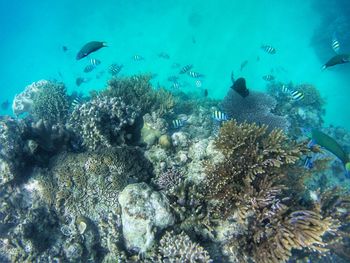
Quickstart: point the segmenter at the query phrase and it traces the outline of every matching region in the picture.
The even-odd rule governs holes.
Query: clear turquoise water
[[[87,61],[75,61],[75,55],[82,45],[91,40],[107,41],[109,47],[98,51],[94,57],[102,61],[101,70],[112,63],[124,64],[123,74],[150,72],[159,74],[155,81],[168,87],[167,77],[177,70],[171,68],[172,63],[193,64],[196,70],[206,75],[203,86],[209,90],[209,95],[218,98],[223,97],[230,85],[230,73],[232,69],[237,72],[243,60],[249,61],[242,74],[247,80],[250,89],[265,90],[265,84],[261,76],[270,73],[271,67],[280,69],[275,73],[277,80],[315,84],[327,101],[327,111],[326,120],[328,124],[340,125],[350,129],[349,107],[350,65],[343,65],[321,72],[321,66],[334,54],[330,45],[332,32],[327,28],[321,29],[320,38],[313,40],[314,33],[328,17],[330,23],[344,11],[331,1],[303,1],[253,0],[239,1],[225,0],[163,1],[109,0],[97,1],[83,0],[67,1],[17,0],[9,1],[1,0],[0,5],[0,24],[1,30],[0,53],[0,83],[1,91],[0,100],[12,99],[15,94],[23,90],[25,86],[38,79],[57,79],[65,82],[70,92],[77,89],[87,92],[91,89],[103,88],[108,77],[107,73],[97,80],[92,73],[90,82],[78,89],[75,84],[75,78],[85,75],[81,72]],[[268,43],[277,48],[277,54],[272,56],[265,53],[259,48],[262,43]],[[157,54],[163,51],[169,53],[171,60],[158,59]],[[130,58],[136,54],[146,57],[144,61],[135,62]],[[61,50],[64,44],[69,50],[65,53]],[[350,39],[344,45],[349,47]],[[260,60],[256,61],[258,55]]]

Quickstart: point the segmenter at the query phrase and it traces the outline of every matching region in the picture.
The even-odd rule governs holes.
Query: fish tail
[[[108,46],[107,42],[102,42],[102,46],[104,47],[108,47]]]
[[[321,67],[321,70],[325,70],[327,67],[328,66],[324,65]]]

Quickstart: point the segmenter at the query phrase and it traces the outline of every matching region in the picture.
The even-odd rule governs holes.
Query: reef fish
[[[350,62],[350,55],[348,54],[339,54],[334,56],[328,61],[323,65],[322,69],[326,69],[326,68],[334,66],[340,64],[342,64]]]
[[[195,82],[195,86],[198,88],[199,88],[203,85],[202,84],[201,80],[197,79]]]
[[[108,71],[112,76],[114,76],[118,75],[121,70],[122,70],[123,66],[124,65],[119,64],[121,65],[119,65],[115,63],[114,63],[110,65]]]
[[[185,123],[186,122],[181,119],[176,119],[172,121],[172,127],[176,129],[183,127]]]
[[[178,81],[179,77],[174,75],[170,76],[166,79],[171,82],[175,82]]]
[[[217,121],[227,121],[229,119],[227,115],[227,114],[224,113],[224,112],[217,110],[215,110],[212,114],[212,118]]]
[[[161,58],[166,59],[170,59],[169,53],[168,55],[166,52],[162,52],[158,54],[158,57]]]
[[[92,65],[96,66],[101,64],[101,61],[97,59],[93,58],[92,57],[89,61],[91,65]]]
[[[321,131],[315,129],[311,129],[311,134],[313,142],[319,145],[327,150],[332,153],[341,160],[345,167],[348,172],[350,171],[350,160],[349,156],[344,150],[338,143],[338,142],[331,137]]]
[[[76,58],[78,60],[79,60],[98,50],[104,47],[108,47],[107,46],[106,42],[94,41],[92,41],[87,43],[80,49],[81,50],[77,53]]]
[[[273,75],[269,74],[267,75],[265,75],[261,78],[263,78],[263,80],[267,81],[271,81],[275,80],[275,77]]]
[[[340,49],[340,44],[336,36],[336,34],[333,34],[332,41],[332,49],[336,52],[334,53],[338,53]]]
[[[193,68],[193,65],[191,64],[187,64],[189,65],[185,65],[180,71],[179,74],[183,74],[186,73]]]
[[[94,70],[95,69],[95,65],[92,65],[91,64],[87,65],[84,69],[84,72],[87,73],[88,73]]]
[[[261,47],[266,53],[270,54],[274,54],[276,53],[276,49],[270,45],[261,45]]]
[[[135,61],[140,61],[145,60],[143,59],[145,58],[140,55],[137,54],[135,55],[131,58]]]
[[[299,101],[303,99],[304,98],[304,94],[301,92],[296,90],[292,90],[291,92],[290,90],[290,94],[292,98],[292,100],[297,101]]]
[[[200,73],[189,70],[188,72],[187,70],[187,74],[193,78],[199,78],[204,77],[204,75]]]
[[[88,79],[80,77],[77,77],[76,80],[76,82],[75,82],[77,86],[79,86],[84,83],[88,81]]]
[[[246,82],[244,78],[238,78],[233,84],[231,87],[232,89],[238,93],[238,94],[244,98],[248,96],[249,95],[249,91],[246,86]],[[233,76],[231,75],[232,80],[233,80]]]
[[[240,66],[240,71],[241,71],[245,68],[248,63],[248,60],[246,60],[242,62]]]
[[[206,88],[204,91],[204,97],[208,97],[208,90]]]

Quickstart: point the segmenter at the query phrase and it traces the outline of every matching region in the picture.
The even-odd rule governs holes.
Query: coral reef
[[[99,147],[110,147],[114,145],[120,145],[135,140],[139,137],[140,129],[138,126],[137,119],[139,116],[139,109],[132,106],[121,100],[120,98],[97,97],[90,101],[82,104],[74,109],[69,120],[70,127],[83,138],[83,145],[89,149],[93,150]]]
[[[137,184],[130,184],[119,194],[119,201],[122,211],[122,221],[123,235],[126,247],[135,251],[143,253],[145,252],[153,245],[155,237],[155,231],[163,229],[174,224],[174,217],[170,212],[170,208],[167,199],[158,192],[154,191],[145,183],[141,183]]]
[[[159,116],[172,112],[175,102],[173,95],[169,92],[163,89],[156,90],[152,88],[150,81],[152,77],[151,75],[136,75],[136,76],[120,78],[114,78],[109,81],[108,86],[105,90],[98,94],[112,98],[120,97],[127,105],[132,105],[140,109],[142,115],[149,113],[155,112]]]
[[[31,112],[32,115],[35,119],[49,122],[53,124],[63,123],[67,120],[69,107],[68,98],[64,84],[60,83],[50,82],[45,83],[47,84],[42,85],[38,91],[33,98],[33,102]]]
[[[57,156],[50,165],[50,169],[38,171],[38,179],[40,187],[40,197],[47,203],[54,206],[58,213],[64,215],[68,214],[85,216],[93,220],[96,220],[107,215],[109,211],[114,211],[118,206],[118,194],[126,186],[131,183],[148,180],[151,172],[149,163],[143,157],[142,152],[136,148],[120,147],[115,148],[106,148],[96,152],[86,152],[77,154],[73,153],[63,153]]]
[[[221,104],[222,109],[231,118],[236,119],[239,123],[246,122],[251,123],[255,123],[260,125],[264,124],[268,126],[270,130],[275,128],[279,128],[287,131],[289,126],[289,122],[284,115],[277,115],[273,113],[273,111],[277,105],[277,101],[269,95],[261,92],[251,91],[249,96],[245,98],[241,96],[236,92],[234,90],[230,89]]]
[[[198,244],[194,242],[183,232],[176,234],[172,231],[165,233],[161,239],[159,248],[158,257],[158,262],[190,262],[207,263],[212,262],[208,253],[205,249]]]

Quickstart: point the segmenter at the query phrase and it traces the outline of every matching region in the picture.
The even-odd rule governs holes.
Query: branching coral
[[[168,232],[167,231],[160,241],[159,251],[158,256],[158,261],[166,263],[169,262],[182,262],[186,263],[195,262],[201,263],[212,262],[209,255],[207,251],[203,249],[200,245],[194,242],[183,232],[179,234],[176,234],[172,231]]]
[[[156,90],[152,88],[150,81],[152,75],[136,75],[136,76],[121,78],[114,78],[109,81],[107,89],[99,93],[110,98],[120,97],[125,103],[129,105],[133,105],[141,109],[141,114],[156,112],[158,116],[171,112],[175,104],[175,100],[171,93],[163,89]]]
[[[223,110],[228,114],[230,118],[234,118],[240,123],[245,122],[252,123],[256,123],[260,125],[264,124],[269,126],[270,130],[274,128],[279,128],[285,130],[287,130],[289,126],[289,122],[285,117],[274,114],[272,112],[275,108],[277,104],[276,100],[268,94],[260,92],[250,92],[249,96],[244,98],[234,91],[235,90],[230,89],[228,93],[224,99],[221,105]]]
[[[88,148],[93,150],[99,147],[110,147],[113,145],[119,145],[131,140],[134,134],[139,133],[136,128],[137,126],[136,120],[139,114],[139,109],[129,105],[120,98],[96,97],[96,98],[77,107],[75,109],[72,114],[69,122],[73,130],[81,135],[83,139],[83,144]]]
[[[43,119],[41,120],[49,122],[53,124],[61,123],[65,123],[68,116],[68,111],[69,107],[68,98],[64,84],[52,82],[48,82],[42,86],[33,98],[32,110],[31,111],[32,115],[38,120]]]

